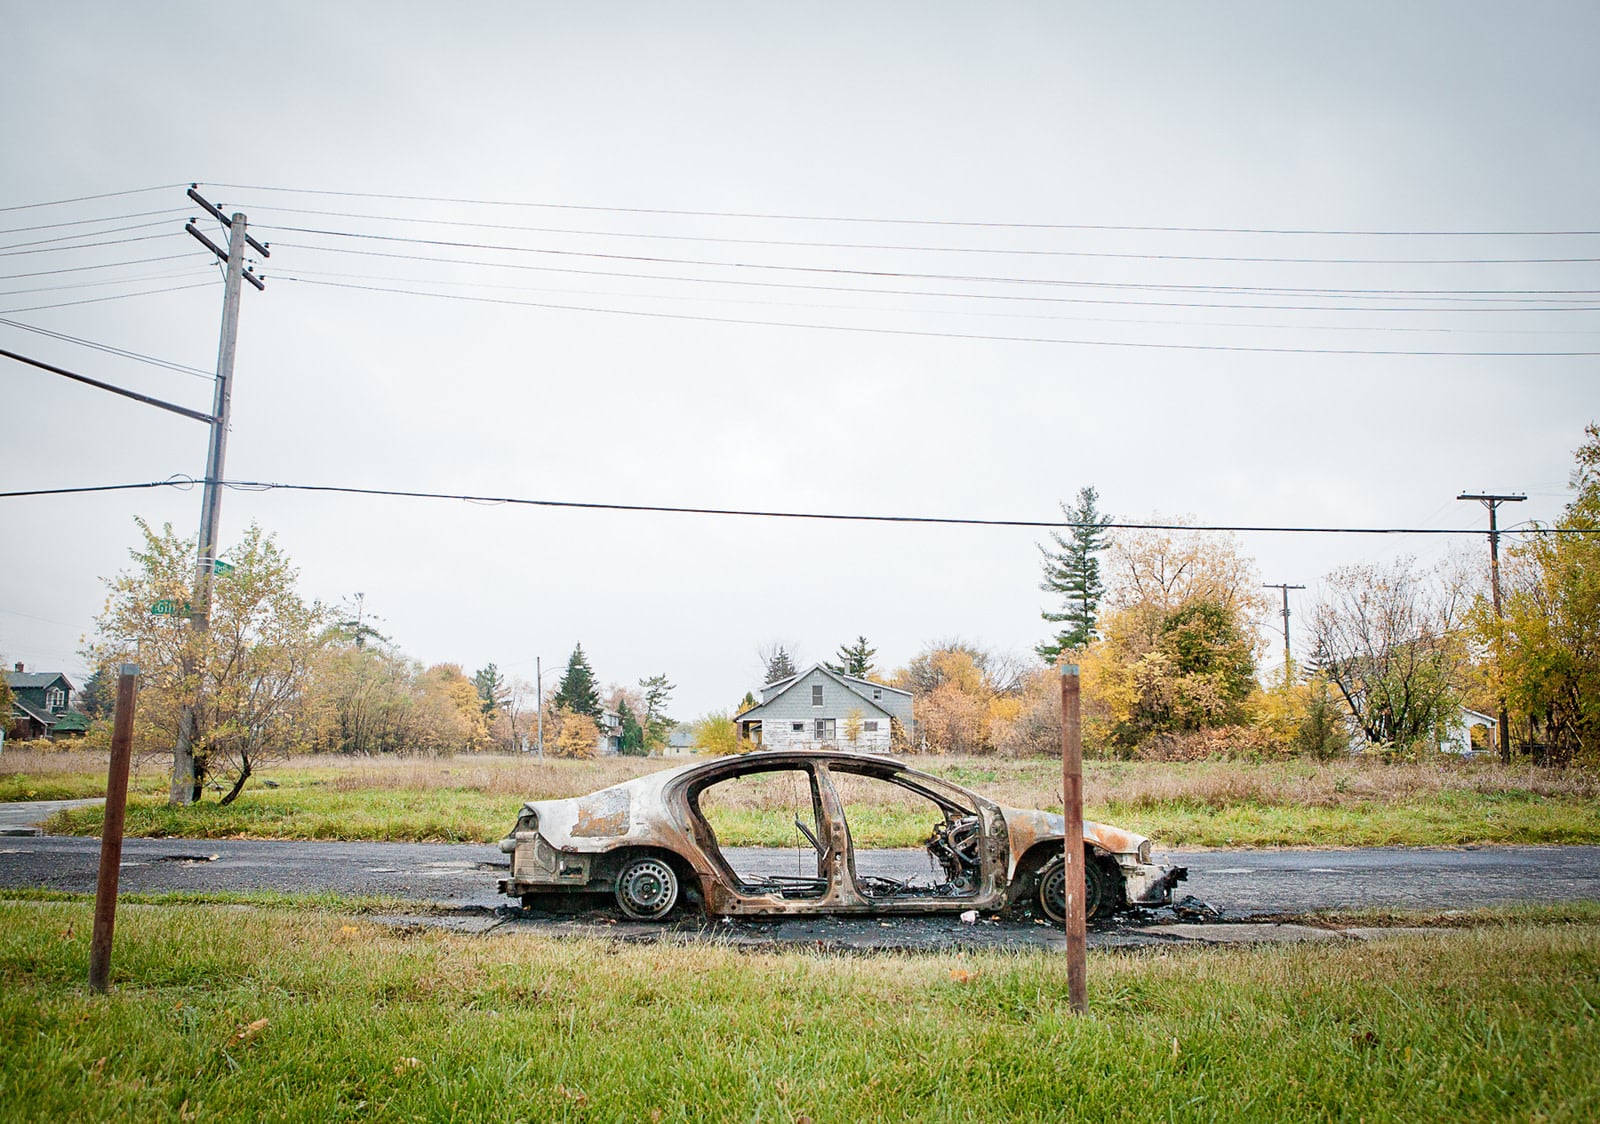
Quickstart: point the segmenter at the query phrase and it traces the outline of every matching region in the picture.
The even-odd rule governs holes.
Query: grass
[[[1166,847],[1514,844],[1600,843],[1600,777],[1588,772],[1446,760],[1392,765],[1372,761],[1155,763],[1090,761],[1084,773],[1087,816],[1140,831]],[[235,804],[223,809],[213,799],[186,810],[165,807],[166,778],[152,765],[137,774],[127,831],[144,836],[493,842],[509,828],[523,800],[579,795],[674,763],[621,757],[588,762],[481,757],[398,760],[299,758],[266,774],[279,788],[253,782]],[[1052,760],[913,758],[913,764],[1014,806],[1060,809],[1060,766]],[[0,756],[0,799],[52,799],[102,793],[104,762],[86,754],[21,754]],[[783,786],[756,787],[725,802],[717,833],[726,845],[793,844],[796,797]],[[856,810],[859,841],[869,846],[917,846],[932,825],[926,807],[872,796]],[[93,835],[99,832],[99,808],[65,811],[47,826],[54,832]]]
[[[1090,956],[1088,1017],[1069,1014],[1065,961],[1051,954],[844,955],[741,953],[719,946],[642,945],[400,931],[337,912],[190,904],[122,911],[109,997],[84,988],[91,914],[84,903],[0,901],[0,1116],[10,1119],[668,1121],[1048,1120],[1167,1121],[1589,1121],[1600,1115],[1600,917],[1508,919],[1498,926],[1365,943]]]

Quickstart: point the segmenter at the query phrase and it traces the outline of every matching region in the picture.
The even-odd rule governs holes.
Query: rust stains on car
[[[629,829],[631,805],[628,792],[621,787],[602,790],[577,804],[576,819],[570,834],[575,837],[598,838],[625,835]]]

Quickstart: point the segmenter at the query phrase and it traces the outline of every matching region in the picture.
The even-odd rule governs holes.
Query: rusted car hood
[[[1019,858],[1037,842],[1063,839],[1065,830],[1065,819],[1063,815],[1030,809],[1020,809],[1002,806],[1001,811],[1007,826],[1013,859]],[[1136,854],[1146,838],[1135,833],[1086,820],[1084,824],[1084,838],[1109,854],[1118,855]]]

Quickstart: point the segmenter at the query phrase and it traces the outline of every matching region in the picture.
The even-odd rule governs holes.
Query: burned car
[[[1059,923],[1066,911],[1062,815],[1002,806],[976,793],[887,757],[828,751],[774,751],[702,761],[638,778],[577,798],[528,802],[500,847],[510,858],[509,875],[499,881],[500,892],[533,906],[556,894],[611,894],[624,916],[641,920],[662,920],[681,902],[700,906],[708,915],[877,914],[1032,908]],[[1130,907],[1165,905],[1186,870],[1152,865],[1150,840],[1112,826],[1084,823],[1087,914],[1098,919]],[[885,808],[897,818],[924,816],[930,830],[923,854],[871,846],[882,835]],[[794,852],[721,846],[717,829],[772,833],[774,823],[792,840]]]

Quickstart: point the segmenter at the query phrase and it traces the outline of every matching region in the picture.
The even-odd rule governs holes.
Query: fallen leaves
[[[402,1075],[410,1071],[424,1067],[424,1063],[419,1058],[407,1056],[399,1058],[393,1068],[393,1072],[397,1075]]]
[[[241,1027],[228,1039],[229,1045],[242,1045],[253,1041],[267,1029],[270,1019],[263,1017]]]

